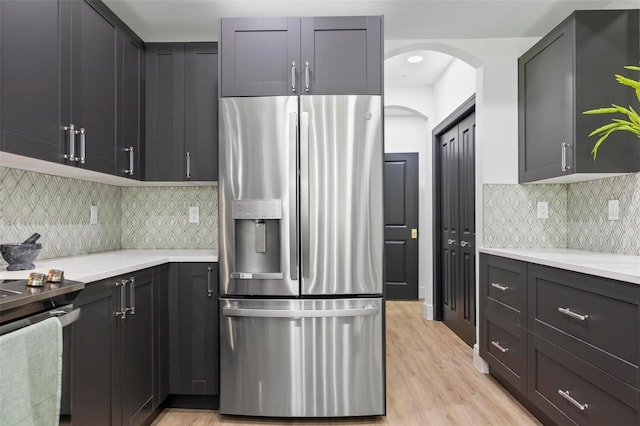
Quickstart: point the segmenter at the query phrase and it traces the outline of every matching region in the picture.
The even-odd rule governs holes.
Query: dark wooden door
[[[219,395],[218,346],[218,265],[203,263],[181,263],[179,267],[179,287],[177,291],[178,297],[176,301],[173,297],[171,302],[178,312],[178,327],[173,327],[171,338],[172,345],[178,345],[173,350],[171,369],[171,381],[170,388],[172,394],[187,395]]]
[[[59,5],[57,1],[0,1],[0,63],[2,67],[0,75],[0,148],[4,151],[55,162],[61,161],[64,153],[62,145],[65,141],[65,136],[60,126],[61,84],[60,42],[62,37],[60,21],[62,15],[68,9],[66,4]]]
[[[184,43],[155,43],[146,45],[145,64],[146,83],[145,100],[146,129],[145,140],[145,170],[146,180],[155,181],[185,181],[184,121]]]
[[[154,389],[154,358],[153,354],[154,332],[153,281],[152,271],[147,269],[124,279],[128,280],[126,288],[128,309],[126,321],[126,331],[123,337],[124,341],[122,389],[122,406],[123,410],[121,424],[126,425],[134,425],[141,424],[152,412]]]
[[[220,20],[221,48],[220,54],[221,96],[263,96],[296,95],[304,92],[299,91],[305,67],[300,62],[300,18],[228,18]]]
[[[418,300],[418,161],[418,153],[394,153],[385,155],[384,195],[385,235],[385,290],[387,299],[398,300]]]
[[[379,16],[359,17],[319,17],[301,18],[301,89],[300,94],[338,95],[343,94],[363,94],[378,95],[382,93],[382,22]]]
[[[443,321],[467,343],[472,346],[475,341],[475,163],[475,113],[471,113],[442,135],[439,142],[440,181],[441,252],[439,257],[441,261],[440,269],[442,285],[441,300]]]
[[[76,135],[77,143],[77,155],[80,159],[77,164],[82,167],[101,172],[115,174],[116,168],[116,150],[118,135],[118,90],[120,86],[122,45],[118,28],[119,20],[103,3],[89,0],[72,2],[72,36],[71,43],[72,107],[70,117],[63,118],[63,123],[74,123],[77,130],[84,129],[85,142],[83,147],[82,134]]]
[[[218,52],[217,43],[188,43],[185,47],[185,80],[184,89],[185,126],[184,137],[187,160],[187,168],[186,179],[194,181],[217,181],[218,151],[217,147],[218,133],[217,126],[218,114],[217,110],[218,90]]]
[[[80,319],[73,324],[72,399],[72,423],[80,425],[103,425],[108,426],[121,423],[121,400],[122,334],[127,320],[113,314],[120,310],[120,287],[116,287],[115,278],[88,284],[78,297],[76,303],[81,309]]]
[[[117,175],[141,180],[144,175],[143,170],[144,146],[143,141],[144,127],[143,106],[144,46],[142,41],[129,31],[123,31],[123,53],[122,82],[120,110],[120,134],[118,138],[117,157]]]

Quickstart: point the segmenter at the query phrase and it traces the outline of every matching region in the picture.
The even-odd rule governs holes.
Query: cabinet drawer
[[[488,255],[481,255],[481,280],[486,296],[487,309],[496,312],[520,325],[525,326],[526,322],[526,273],[527,263],[512,259]]]
[[[638,302],[639,286],[537,265],[529,265],[529,329],[536,334],[569,351],[634,386],[638,387],[639,304]]]
[[[527,357],[526,344],[526,330],[516,325],[497,314],[489,311],[484,326],[486,330],[482,337],[486,354],[485,358],[493,372],[497,373],[520,391],[526,394],[526,361]]]
[[[639,409],[639,395],[638,391],[554,345],[532,334],[529,334],[529,382],[528,397],[554,421],[561,424],[600,425],[636,425],[640,422]]]

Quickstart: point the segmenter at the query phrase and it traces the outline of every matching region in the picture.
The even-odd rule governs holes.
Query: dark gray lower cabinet
[[[141,271],[88,284],[78,298],[76,304],[81,307],[81,318],[73,326],[72,391],[71,418],[73,425],[125,425],[140,424],[149,418],[153,410],[154,390],[154,290],[153,270],[147,269]]]
[[[170,298],[170,331],[171,335],[170,394],[181,395],[215,396],[219,394],[218,349],[218,263],[181,263],[171,265]]]
[[[596,425],[608,424],[640,426],[640,286],[585,274],[484,254],[480,254],[481,322],[480,354],[490,366],[490,372],[529,409],[544,422],[563,424]]]
[[[155,384],[154,393],[154,401],[153,405],[154,409],[158,408],[166,399],[169,394],[169,373],[170,369],[169,362],[170,348],[169,335],[169,279],[170,267],[168,263],[154,268],[155,313],[154,342],[154,352],[156,355],[154,369]]]

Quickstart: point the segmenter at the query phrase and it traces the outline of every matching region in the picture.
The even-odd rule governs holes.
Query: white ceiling
[[[214,41],[218,39],[218,19],[222,17],[236,17],[370,15],[384,15],[384,34],[386,40],[424,39],[534,37],[543,35],[576,9],[640,8],[640,0],[336,0],[102,0],[146,42],[195,41]],[[410,64],[405,61],[413,52],[385,59],[385,84],[409,84],[432,85],[453,58],[443,53],[422,51],[425,61],[419,64]]]
[[[397,39],[489,38],[496,37],[533,37],[543,35],[575,9],[639,8],[639,0],[341,0],[337,1],[331,0],[104,0],[106,4],[146,42],[177,41],[217,41],[217,23],[219,17],[266,16],[385,15],[385,39]]]

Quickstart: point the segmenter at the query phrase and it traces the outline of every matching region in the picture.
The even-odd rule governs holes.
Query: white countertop
[[[86,255],[40,260],[34,261],[35,269],[24,271],[8,271],[4,268],[0,270],[0,279],[26,279],[31,272],[47,273],[49,269],[59,269],[64,271],[65,278],[88,283],[171,262],[218,262],[217,251],[209,249],[159,249],[157,250],[121,250],[102,252]]]
[[[640,256],[625,255],[564,248],[478,248],[479,252],[511,258],[519,260],[603,277],[632,283],[640,284]]]

